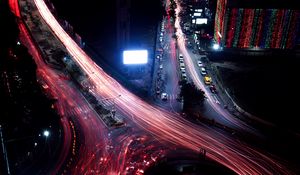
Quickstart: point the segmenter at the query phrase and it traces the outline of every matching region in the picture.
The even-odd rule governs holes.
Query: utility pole
[[[206,150],[205,149],[200,147],[199,150],[199,157],[205,159],[206,155]]]
[[[10,175],[10,171],[8,159],[7,153],[4,142],[2,131],[2,127],[0,124],[0,136],[2,148],[4,159],[6,162],[6,164],[7,174]]]

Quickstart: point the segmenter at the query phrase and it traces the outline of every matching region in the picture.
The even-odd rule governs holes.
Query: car
[[[167,93],[166,94],[165,92],[161,94],[161,99],[165,101],[166,101],[168,96]]]
[[[211,84],[209,88],[212,93],[217,93],[217,91],[215,85],[212,84],[212,86]]]
[[[181,69],[182,74],[183,73],[186,73],[186,70],[185,69]]]
[[[179,54],[179,59],[183,59],[183,55],[181,54]]]
[[[200,55],[200,56],[199,60],[206,61],[207,60],[207,56],[205,55]]]
[[[163,37],[162,36],[159,38],[160,42],[164,41],[163,40]]]
[[[206,85],[210,85],[212,82],[212,78],[210,76],[206,75],[204,78],[204,82]]]
[[[185,80],[187,80],[187,76],[186,73],[183,73],[182,75],[182,79]]]
[[[198,60],[197,63],[199,67],[202,67],[203,65],[202,61]]]
[[[207,74],[206,69],[203,67],[201,67],[200,72],[202,76],[203,74],[203,76]]]
[[[162,69],[163,69],[163,64],[160,64],[159,68]]]
[[[162,54],[158,54],[157,57],[158,60],[161,61],[162,61]]]
[[[180,63],[180,68],[181,70],[185,70],[185,64],[184,63]]]

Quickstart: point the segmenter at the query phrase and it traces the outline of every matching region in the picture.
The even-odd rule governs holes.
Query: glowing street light
[[[214,50],[218,50],[220,48],[219,44],[214,44],[213,47]]]
[[[45,130],[43,133],[43,134],[46,138],[49,137],[50,133],[48,130]]]

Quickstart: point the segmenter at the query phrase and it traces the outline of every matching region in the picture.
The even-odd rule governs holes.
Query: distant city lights
[[[207,18],[197,18],[196,20],[196,24],[207,24]]]

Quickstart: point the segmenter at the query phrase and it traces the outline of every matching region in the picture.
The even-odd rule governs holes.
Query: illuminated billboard
[[[146,50],[126,50],[124,51],[123,52],[123,64],[146,64],[148,61],[148,51]]]

